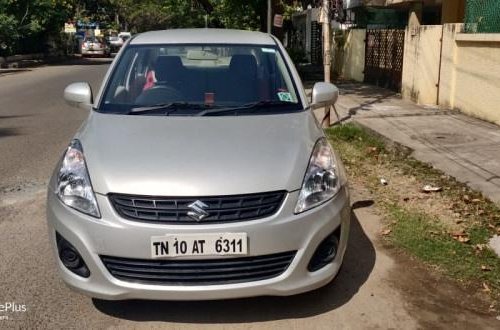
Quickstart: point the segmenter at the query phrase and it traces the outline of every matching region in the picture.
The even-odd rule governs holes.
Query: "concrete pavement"
[[[445,111],[435,108],[419,106],[411,102],[402,100],[399,95],[387,90],[371,86],[352,84],[339,84],[341,95],[336,106],[342,121],[352,120],[390,140],[412,149],[414,158],[430,164],[461,182],[465,183],[470,187],[481,192],[492,201],[500,205],[500,127],[465,115],[455,111]]]

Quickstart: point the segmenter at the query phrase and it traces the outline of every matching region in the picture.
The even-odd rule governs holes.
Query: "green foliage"
[[[204,27],[204,11],[197,6],[192,6],[191,2],[182,0],[170,0],[168,1],[154,0],[143,1],[130,10],[127,19],[131,32],[141,32],[151,30],[191,27]]]
[[[0,54],[7,54],[12,52],[12,48],[15,42],[19,37],[19,33],[16,28],[17,22],[14,16],[3,13],[0,13]]]
[[[213,16],[226,28],[253,30],[258,30],[261,25],[261,15],[266,13],[267,3],[265,0],[255,0],[251,1],[239,0],[214,0],[214,9]]]
[[[262,15],[266,13],[266,0],[256,0],[252,1],[238,0],[213,0],[209,1],[163,0],[144,0],[140,1],[122,0],[106,0],[100,5],[110,7],[105,11],[115,13],[113,19],[118,22],[122,29],[127,29],[133,32],[141,32],[151,30],[160,29],[194,27],[201,27],[205,26],[205,17],[206,13],[201,2],[210,4],[213,9],[209,14],[207,18],[209,27],[220,27],[253,30],[257,30],[261,27],[262,21]]]
[[[384,142],[378,138],[369,133],[360,127],[351,123],[347,123],[349,124],[336,126],[328,128],[325,132],[330,139],[337,140],[349,143],[361,149],[372,148],[370,147],[376,148],[380,152],[384,151],[385,147]]]
[[[35,40],[42,34],[57,31],[67,18],[71,7],[69,1],[63,0],[0,0],[0,55],[8,55],[16,51],[18,46],[17,42],[22,38],[30,38]]]
[[[476,233],[484,230],[478,227],[471,231],[476,234],[470,236],[470,244],[465,244],[453,239],[439,223],[425,214],[406,210],[396,205],[388,206],[389,216],[394,220],[389,238],[393,243],[404,248],[424,261],[433,264],[438,265],[450,275],[455,278],[476,281],[486,281],[492,289],[500,290],[500,263],[494,253],[490,249],[475,250],[474,245],[487,243],[487,235]],[[486,267],[489,271],[482,271],[482,267]]]
[[[205,26],[205,16],[209,27],[219,27],[254,30],[258,30],[265,26],[267,7],[267,0],[255,0],[251,1],[239,0],[148,0],[134,1],[130,0],[0,0],[0,57],[24,50],[22,45],[40,48],[49,36],[58,39],[64,23],[68,21],[94,22],[99,23],[101,28],[112,28],[119,31],[130,31],[136,33],[150,30]],[[206,16],[205,8],[214,9]]]

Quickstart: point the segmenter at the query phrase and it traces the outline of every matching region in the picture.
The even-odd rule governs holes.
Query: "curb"
[[[28,54],[24,55],[17,55],[6,57],[0,57],[0,69],[10,69],[14,70],[18,69],[34,67],[40,66],[45,64],[49,64],[72,59],[77,58],[77,56],[73,55],[54,56],[39,54]],[[3,70],[0,71],[4,72]]]

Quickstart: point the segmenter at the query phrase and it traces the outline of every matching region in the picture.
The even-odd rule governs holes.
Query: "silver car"
[[[89,36],[91,37],[86,37],[83,41],[81,45],[81,53],[83,57],[90,56],[110,56],[110,48],[104,38]]]
[[[50,236],[61,277],[69,286],[90,296],[110,300],[128,299],[195,300],[219,299],[265,295],[293,295],[327,285],[339,271],[347,244],[350,222],[349,196],[343,164],[327,140],[311,109],[332,104],[338,96],[338,89],[329,83],[318,83],[313,87],[311,103],[306,95],[296,69],[280,42],[270,34],[231,30],[187,29],[150,32],[132,37],[124,46],[112,64],[95,99],[88,83],[74,83],[65,88],[64,95],[68,103],[90,111],[88,117],[65,151],[50,181],[47,198],[47,217]]]

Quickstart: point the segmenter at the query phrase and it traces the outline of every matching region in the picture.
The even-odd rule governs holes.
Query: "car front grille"
[[[105,256],[100,257],[109,272],[116,278],[124,281],[147,284],[166,285],[207,285],[226,284],[257,281],[276,277],[285,272],[294,258],[296,251],[261,256],[215,259],[191,260],[165,260],[133,259]]]
[[[158,223],[180,223],[184,224],[211,223],[242,221],[258,219],[270,216],[276,213],[280,207],[286,195],[286,191],[279,191],[277,192],[270,192],[253,194],[212,197],[166,197],[140,196],[117,194],[109,194],[110,201],[117,212],[123,217],[130,220]],[[187,207],[198,200],[207,206],[203,209],[209,214],[200,221],[195,220],[188,215],[188,212],[193,210]]]

